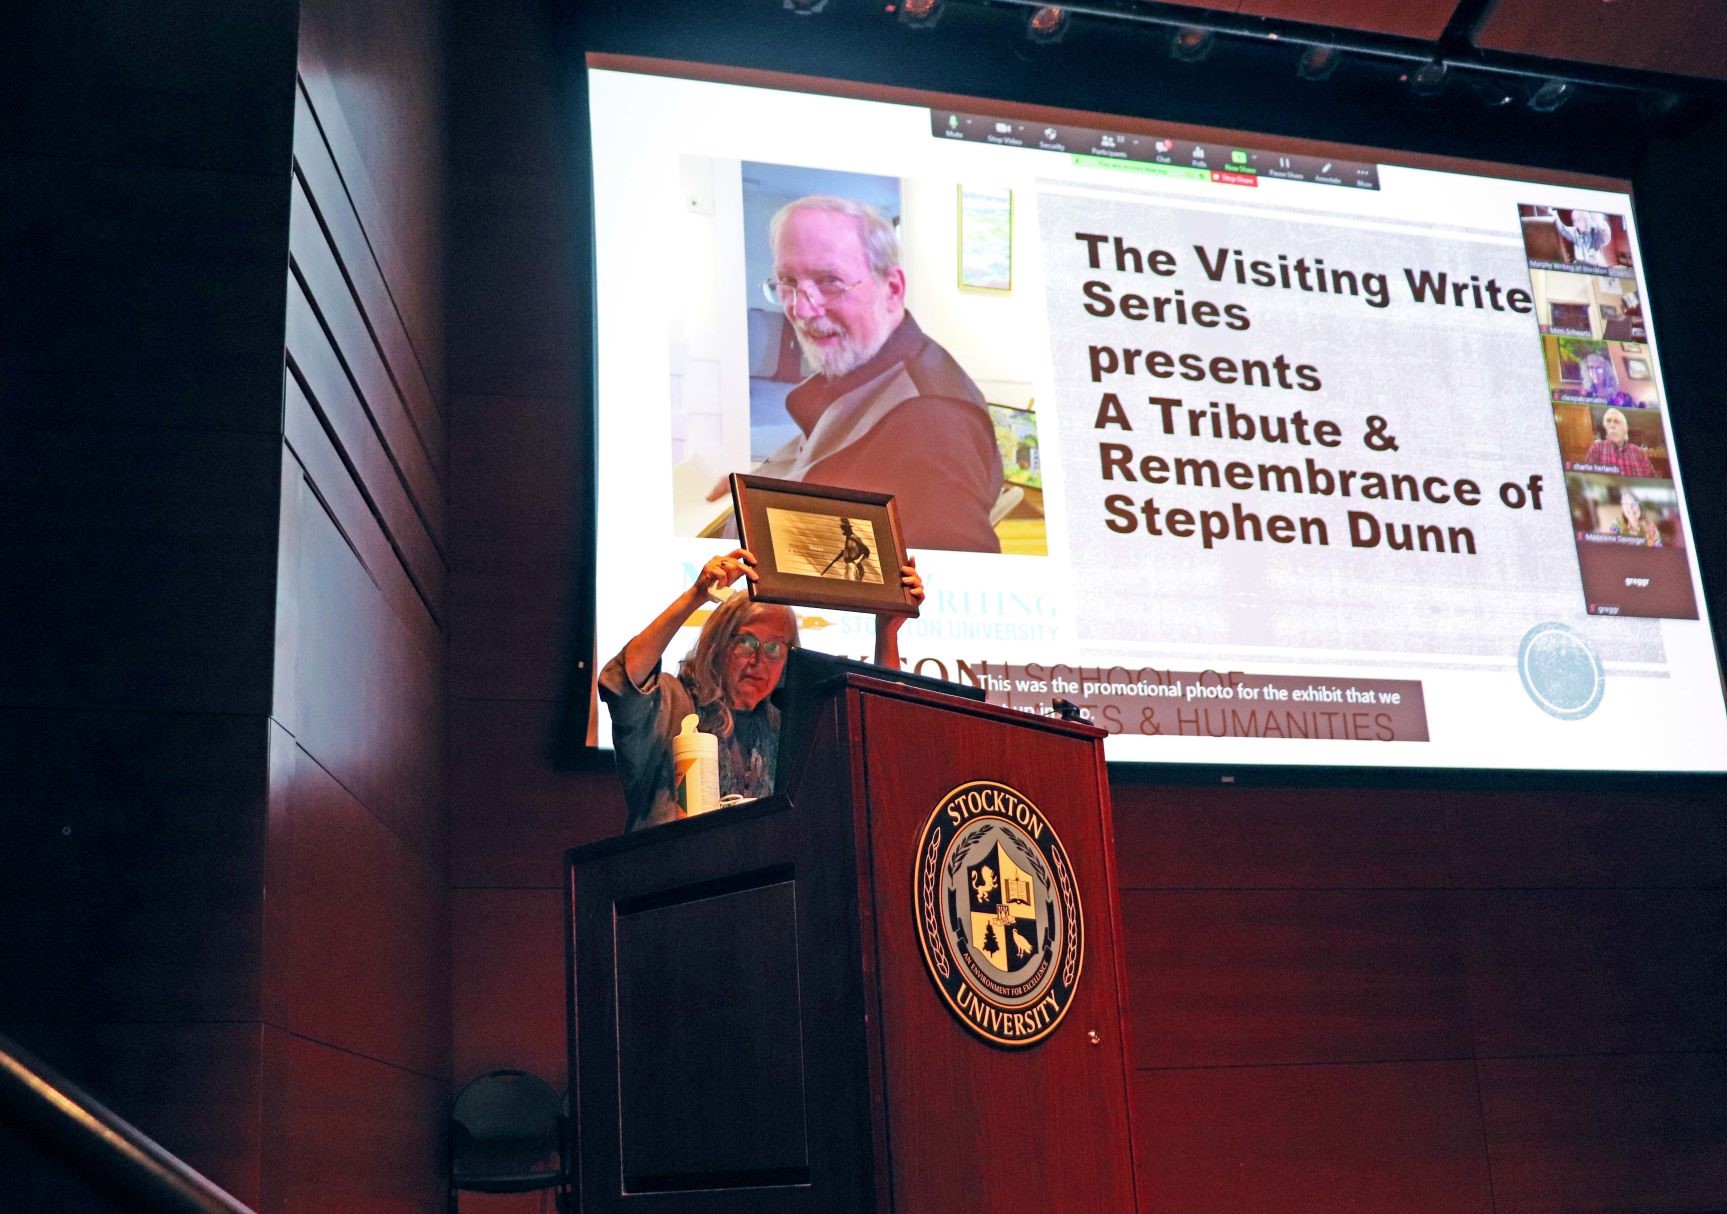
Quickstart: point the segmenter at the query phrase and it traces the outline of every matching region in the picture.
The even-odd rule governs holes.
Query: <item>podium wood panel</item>
[[[889,1154],[896,1210],[1014,1210],[1027,1203],[1066,1210],[1129,1211],[1134,1209],[1121,1000],[1104,778],[1093,739],[1055,731],[998,710],[967,707],[938,711],[907,697],[854,694],[863,715],[862,758],[867,782],[880,1020]],[[1080,881],[1086,958],[1066,1017],[1042,1043],[1013,1050],[989,1045],[965,1029],[943,1000],[922,960],[914,914],[912,877],[920,831],[944,794],[972,779],[994,779],[1015,788],[1044,813],[1068,850]]]
[[[619,1072],[626,1080],[623,1124],[653,1129],[624,1136],[623,1174],[633,1190],[660,1189],[706,1176],[797,1184],[809,1177],[797,956],[795,884],[789,878],[619,914],[615,926],[618,959]],[[680,1032],[678,1022],[694,1014],[710,1021],[707,1032]],[[700,1075],[704,1100],[691,1100],[693,1075]]]
[[[926,1211],[1047,1209],[1129,1214],[1136,1209],[1110,818],[1099,731],[850,675],[819,704],[792,793],[570,851],[572,1041],[583,1207],[586,1212],[922,1214]],[[1000,781],[1034,804],[1062,841],[1080,890],[1085,956],[1067,1016],[1036,1045],[997,1047],[963,1028],[927,970],[913,907],[914,862],[924,826],[945,794],[972,780]]]
[[[571,852],[573,1091],[577,1093],[579,1181],[584,1214],[639,1210],[710,1214],[862,1214],[876,1210],[869,1132],[870,1087],[864,1071],[865,1033],[855,916],[847,911],[853,885],[849,822],[775,798],[590,845]]]

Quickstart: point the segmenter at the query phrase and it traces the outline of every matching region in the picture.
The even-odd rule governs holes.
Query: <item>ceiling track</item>
[[[1327,46],[1364,59],[1417,66],[1438,60],[1458,70],[1640,93],[1663,93],[1727,99],[1727,81],[1488,50],[1475,46],[1471,40],[1497,0],[1463,0],[1439,41],[1345,29],[1273,18],[1246,16],[1203,7],[1159,3],[1154,6],[1132,0],[1086,0],[1059,6],[1074,19],[1088,18],[1170,30],[1202,29],[1227,38],[1300,47]],[[945,4],[984,9],[1037,9],[1045,6],[1034,0],[944,0]]]

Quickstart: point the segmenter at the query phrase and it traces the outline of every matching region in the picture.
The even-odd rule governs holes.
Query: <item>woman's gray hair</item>
[[[717,606],[701,629],[696,644],[680,664],[679,675],[689,688],[700,718],[701,728],[722,738],[730,737],[733,727],[729,688],[725,684],[726,660],[741,629],[754,620],[771,613],[783,613],[788,617],[792,642],[798,643],[797,617],[788,607],[754,603],[746,591],[739,590]]]
[[[898,235],[893,223],[871,205],[851,199],[828,195],[809,195],[785,204],[773,217],[769,226],[770,249],[777,250],[784,224],[792,213],[803,210],[817,210],[850,216],[856,221],[860,239],[870,271],[879,278],[884,278],[901,265]]]
[[[1585,389],[1590,389],[1598,384],[1608,391],[1617,390],[1619,382],[1617,373],[1612,362],[1606,355],[1599,352],[1591,352],[1584,356],[1581,365],[1592,378],[1592,382],[1587,380],[1583,385]]]

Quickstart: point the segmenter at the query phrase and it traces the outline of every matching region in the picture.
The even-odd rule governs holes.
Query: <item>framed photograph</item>
[[[1651,378],[1651,372],[1649,364],[1644,358],[1628,357],[1623,361],[1628,378],[1635,380],[1647,380]]]
[[[1003,188],[972,188],[961,185],[959,190],[959,286],[964,289],[1009,292],[1012,286],[1012,190]]]
[[[761,602],[911,616],[919,614],[898,576],[907,555],[892,495],[733,473],[729,479],[739,542],[757,557],[759,580],[749,583],[751,598]]]

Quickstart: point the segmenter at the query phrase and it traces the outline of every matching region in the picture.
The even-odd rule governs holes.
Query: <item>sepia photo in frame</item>
[[[748,586],[752,599],[761,602],[885,614],[916,616],[919,612],[899,576],[907,555],[892,495],[734,473],[729,480],[740,544],[755,555],[759,577]]]

